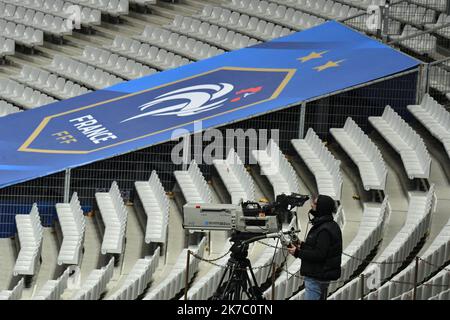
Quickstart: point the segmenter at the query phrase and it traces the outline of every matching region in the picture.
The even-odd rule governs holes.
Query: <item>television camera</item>
[[[297,233],[301,230],[294,230],[282,231],[283,220],[291,220],[294,208],[303,206],[310,196],[293,193],[289,195],[283,194],[277,196],[274,203],[263,203],[250,201],[242,202],[237,205],[233,204],[189,203],[183,206],[184,221],[183,227],[188,230],[195,231],[216,230],[232,231],[230,240],[233,244],[230,249],[231,254],[217,291],[211,299],[218,300],[229,300],[242,299],[244,292],[249,300],[260,300],[264,299],[253,272],[250,261],[247,257],[250,243],[266,238],[279,238],[283,246],[287,246],[298,241]],[[226,276],[228,280],[224,283]],[[249,278],[249,272],[252,278]]]

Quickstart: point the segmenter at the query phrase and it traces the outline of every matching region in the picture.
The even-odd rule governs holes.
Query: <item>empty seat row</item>
[[[238,204],[242,198],[243,201],[255,201],[255,189],[254,182],[249,173],[246,169],[239,156],[232,148],[230,150],[225,160],[219,159],[214,159],[213,163],[231,197],[231,202],[234,204]]]
[[[17,81],[33,88],[62,100],[67,99],[90,92],[91,90],[58,76],[47,71],[32,67],[28,65],[24,65],[20,73],[12,78]]]
[[[259,43],[258,39],[251,38],[238,32],[213,24],[205,22],[202,23],[201,20],[191,18],[178,15],[177,14],[171,24],[163,27],[170,29],[175,32],[183,34],[187,36],[194,37],[200,40],[205,41],[227,50],[235,50],[250,46]],[[251,33],[251,30],[247,31]]]
[[[390,37],[398,41],[399,44],[419,54],[433,54],[436,50],[437,42],[437,38],[429,33],[423,34],[409,38],[405,40],[400,40],[413,35],[422,31],[410,25],[406,25],[403,30],[401,34],[397,36],[393,35]]]
[[[230,3],[230,7],[243,12],[283,24],[296,29],[307,29],[325,22],[324,18],[331,19],[341,19],[358,14],[358,9],[336,3],[334,7],[321,4],[316,7],[316,4],[321,1],[308,2],[291,0],[292,1],[276,0],[269,1],[251,0],[235,0]]]
[[[6,4],[0,1],[0,18],[17,23],[19,23],[33,28],[42,30],[47,33],[62,36],[72,34],[72,25],[70,21],[62,18],[31,9],[27,9],[23,7],[10,4]]]
[[[226,265],[230,256],[224,254],[230,251],[231,243],[227,240],[222,254],[220,259],[216,261],[214,266],[203,276],[198,279],[194,283],[189,289],[187,295],[188,300],[206,300],[213,296],[219,286],[220,282],[223,276],[223,283],[228,280],[228,274],[224,275]],[[184,299],[184,295],[183,297],[180,299]]]
[[[424,0],[411,0],[409,1],[418,4],[418,5],[425,4],[428,7],[432,8],[439,11],[445,12],[448,8],[448,1],[446,0],[426,0],[424,4]]]
[[[427,300],[433,298],[433,300],[442,293],[448,290],[450,281],[450,273],[448,269],[444,268],[438,273],[430,279],[421,285],[418,286],[416,292],[416,300]],[[414,289],[412,289],[393,299],[395,300],[413,300],[414,294]]]
[[[298,193],[299,191],[299,185],[297,175],[295,171],[278,146],[273,139],[270,139],[265,150],[252,150],[252,155],[257,161],[261,169],[261,173],[267,176],[273,188],[275,197],[283,193],[285,194]]]
[[[170,205],[169,200],[158,176],[155,170],[153,170],[148,181],[136,181],[135,184],[136,190],[145,212],[147,219],[145,234],[145,242],[149,244],[150,242],[166,243],[167,239]]]
[[[441,26],[446,25],[446,27],[441,28],[435,31],[437,34],[448,39],[450,39],[450,14],[446,14],[442,13],[439,17],[436,23],[437,24],[431,24],[425,25],[425,27],[432,28]]]
[[[58,279],[54,280],[48,280],[41,288],[32,298],[34,300],[60,300],[62,295],[67,287],[69,275],[69,268],[68,267]]]
[[[330,151],[325,147],[323,143],[311,127],[309,128],[304,139],[294,139],[290,141],[299,155],[303,160],[315,178],[319,194],[331,196],[335,200],[340,200],[343,181],[342,175],[340,171],[340,161],[334,158]]]
[[[73,0],[69,0],[66,2],[70,2],[79,5],[89,7],[93,9],[100,10],[102,13],[114,16],[128,15],[129,11],[129,0]]]
[[[6,101],[0,100],[0,117],[6,116],[6,115],[22,111],[22,110],[16,107],[11,104],[7,103]]]
[[[434,65],[430,67],[429,72],[429,86],[441,92],[446,94],[450,93],[450,72],[443,68],[437,65]]]
[[[19,300],[21,299],[24,286],[24,278],[21,278],[17,284],[16,284],[12,290],[4,290],[0,291],[0,300]]]
[[[443,144],[446,151],[450,158],[450,113],[446,109],[430,96],[431,95],[426,94],[423,98],[420,105],[411,105],[407,106],[408,109],[421,124],[426,127],[429,132]]]
[[[106,49],[118,54],[131,58],[140,62],[161,70],[176,68],[191,63],[188,59],[181,56],[160,48],[129,38],[121,36],[116,36],[111,45],[104,46]]]
[[[439,267],[444,266],[450,259],[450,219],[444,226],[425,252],[421,256],[421,261],[419,261],[419,270],[417,274],[417,283],[421,283],[431,275],[437,271]],[[413,288],[415,273],[415,259],[404,269],[392,278],[393,282],[387,282],[375,291],[370,293],[367,298],[370,300],[381,300],[392,299]]]
[[[446,25],[450,23],[450,15],[443,13],[441,13],[435,23],[428,23],[423,26],[427,29],[429,29],[436,28],[440,26]],[[444,27],[446,28],[439,29],[435,31],[437,33],[443,36],[444,36],[448,37],[449,35],[450,27]]]
[[[0,36],[12,39],[16,42],[20,44],[25,46],[32,47],[36,46],[43,45],[44,37],[43,31],[32,27],[28,27],[22,24],[18,24],[4,19],[0,19]]]
[[[381,117],[369,117],[369,121],[372,125],[384,138],[400,155],[407,174],[410,179],[419,178],[429,178],[431,163],[431,158],[423,140],[390,106],[386,106]]]
[[[389,14],[397,19],[410,22],[418,25],[425,24],[433,23],[435,20],[435,10],[430,9],[403,1],[390,5]]]
[[[376,265],[369,265],[364,271],[367,279],[377,274],[381,284],[389,280],[392,275],[399,271],[405,260],[413,251],[419,242],[423,238],[430,228],[433,202],[435,202],[434,185],[431,185],[428,192],[408,192],[409,199],[408,210],[406,220],[401,230],[395,236],[375,261]],[[361,283],[359,278],[354,278],[331,296],[330,299],[335,299],[354,300],[360,298],[362,289],[367,294],[372,289],[374,289],[372,283],[364,282],[364,288],[361,288]]]
[[[161,28],[147,25],[141,35],[135,37],[137,40],[151,44],[182,55],[194,60],[199,60],[208,58],[225,52],[224,50],[208,44],[202,41],[189,37]]]
[[[109,282],[113,276],[114,270],[114,257],[112,257],[106,266],[100,269],[96,269],[92,270],[84,282],[81,287],[71,298],[71,300],[99,300],[102,294],[104,293]]]
[[[329,293],[333,292],[341,286],[343,282],[347,281],[361,265],[363,260],[367,259],[372,251],[377,247],[378,243],[382,240],[384,228],[385,228],[390,212],[388,197],[386,196],[381,204],[380,203],[370,202],[363,203],[363,213],[356,236],[353,239],[344,250],[341,262],[341,276],[338,281],[330,284]]]
[[[59,252],[57,261],[59,265],[65,264],[78,265],[81,263],[81,256],[83,247],[85,230],[85,218],[76,191],[72,196],[70,203],[56,203],[56,210],[63,237],[62,245]]]
[[[86,64],[61,55],[55,55],[50,65],[44,68],[50,71],[68,79],[75,81],[95,89],[102,89],[124,81],[122,79],[100,69],[90,66]]]
[[[73,19],[73,15],[79,12],[73,7],[74,3],[68,1],[58,0],[2,0],[2,2],[8,3],[23,7],[29,9],[31,9],[63,18],[68,19]],[[79,7],[78,5],[80,14],[79,18],[82,25],[99,25],[101,22],[101,12],[98,10],[94,10],[88,7]]]
[[[43,229],[40,218],[37,204],[33,204],[32,208],[29,214],[16,214],[15,219],[16,221],[17,231],[20,243],[20,250],[14,266],[13,273],[15,276],[20,275],[35,275],[40,258],[43,235]]]
[[[82,62],[85,62],[99,68],[103,69],[109,73],[113,73],[124,79],[130,80],[146,76],[157,72],[156,70],[140,63],[139,63],[132,59],[128,59],[122,56],[112,53],[109,51],[89,46],[86,46],[81,56],[74,58]]]
[[[105,228],[101,248],[102,254],[112,253],[117,254],[121,254],[124,249],[124,245],[127,221],[128,213],[127,208],[126,208],[116,181],[114,181],[111,186],[109,192],[96,192],[95,196],[99,209]]]
[[[209,186],[199,168],[195,160],[192,160],[187,171],[174,171],[175,178],[180,187],[185,199],[187,203],[212,203],[212,195]]]
[[[15,43],[13,39],[8,39],[0,36],[0,57],[2,57],[10,55],[14,55],[15,51]]]
[[[189,266],[189,273],[187,276],[186,263],[187,255],[189,249],[194,254],[200,257],[203,257],[206,242],[206,238],[204,236],[197,246],[191,246],[187,249],[183,249],[179,255],[171,271],[158,285],[150,289],[143,300],[168,300],[174,298],[185,286],[186,277],[188,276],[188,283],[194,277],[198,270],[198,267],[200,260],[191,256]]]
[[[160,248],[157,248],[153,254],[153,256],[142,259],[137,260],[133,267],[128,274],[120,288],[112,295],[107,300],[135,300],[138,296],[142,294],[147,287],[152,278],[155,271],[158,266],[160,252]]]
[[[30,109],[42,106],[48,104],[58,101],[57,100],[27,86],[25,86],[15,81],[8,79],[0,79],[0,97],[16,105],[25,109]]]
[[[251,33],[252,36],[266,40],[269,40],[290,34],[293,31],[276,23],[268,22],[264,19],[270,18],[272,21],[284,24],[284,16],[275,15],[275,16],[259,14],[253,11],[248,14],[263,18],[261,19],[254,17],[250,23],[250,16],[246,14],[242,14],[236,11],[232,11],[218,6],[212,6],[206,5],[203,10],[201,15],[195,16],[200,20],[194,20],[191,25],[191,28],[196,29],[195,25],[201,24],[201,20],[230,29],[245,33]],[[264,24],[264,30],[260,26],[258,29],[258,24]]]
[[[375,189],[376,190],[384,190],[387,176],[387,170],[381,153],[374,143],[369,138],[350,117],[348,117],[343,128],[331,128],[330,131],[335,139],[358,167],[362,182],[365,190]]]

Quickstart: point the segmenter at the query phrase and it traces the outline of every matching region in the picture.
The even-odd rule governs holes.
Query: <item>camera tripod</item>
[[[257,283],[250,261],[247,257],[249,244],[244,241],[237,240],[230,249],[231,253],[230,257],[227,263],[226,270],[222,276],[217,290],[211,298],[211,300],[244,300],[244,293],[248,300],[264,300],[263,294]],[[224,284],[224,280],[228,274],[228,279]],[[250,279],[248,271],[250,272],[251,277]]]

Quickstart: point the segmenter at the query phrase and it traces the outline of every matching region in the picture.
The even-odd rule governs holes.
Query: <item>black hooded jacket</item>
[[[307,276],[318,280],[325,281],[336,280],[340,278],[341,274],[342,234],[339,225],[333,220],[333,214],[335,211],[335,202],[331,197],[320,195],[317,201],[316,211],[309,211],[314,217],[311,221],[313,226],[308,233],[306,240],[302,244],[295,252],[295,256],[302,260],[300,272],[302,276]]]

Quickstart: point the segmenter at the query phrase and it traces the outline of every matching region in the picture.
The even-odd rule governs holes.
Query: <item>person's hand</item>
[[[288,252],[292,255],[294,256],[297,249],[297,247],[291,244],[291,245],[287,247]]]

